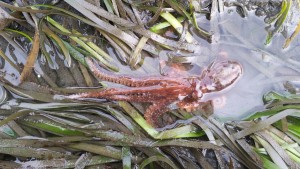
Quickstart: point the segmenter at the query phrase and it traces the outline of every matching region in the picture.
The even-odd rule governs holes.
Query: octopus
[[[242,66],[238,62],[229,60],[217,61],[213,62],[198,75],[192,76],[175,77],[165,76],[155,76],[133,77],[126,75],[120,75],[114,74],[98,66],[91,59],[87,58],[86,61],[92,73],[101,80],[123,85],[125,87],[115,88],[106,88],[98,92],[90,92],[71,95],[68,97],[72,99],[89,98],[96,98],[117,101],[122,101],[146,103],[152,104],[145,110],[144,117],[148,123],[153,126],[157,126],[158,118],[163,114],[168,111],[171,104],[175,104],[180,109],[185,110],[188,112],[195,111],[201,105],[203,96],[207,94],[221,91],[228,88],[238,81],[242,74]]]

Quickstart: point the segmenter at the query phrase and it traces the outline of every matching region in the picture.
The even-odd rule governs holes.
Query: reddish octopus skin
[[[146,110],[144,116],[147,122],[153,126],[157,126],[157,118],[167,111],[168,111],[168,105],[175,102],[179,108],[189,111],[195,111],[200,104],[203,94],[208,93],[216,92],[224,89],[236,82],[242,76],[242,68],[240,64],[234,61],[213,62],[208,68],[204,70],[200,76],[194,77],[173,77],[157,76],[137,78],[124,75],[116,75],[96,66],[96,64],[90,59],[85,59],[90,69],[96,77],[102,80],[124,85],[129,87],[127,88],[110,88],[94,93],[81,93],[67,97],[72,99],[85,98],[99,98],[118,101],[143,102],[153,103]]]

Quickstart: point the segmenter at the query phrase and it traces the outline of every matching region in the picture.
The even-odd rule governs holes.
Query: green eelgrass
[[[161,30],[170,26],[172,25],[170,23],[166,21],[167,22],[163,22],[153,25],[150,29],[152,32],[157,33]],[[179,17],[175,19],[179,22],[183,22],[185,18],[183,17]]]
[[[271,41],[274,35],[280,31],[284,23],[285,22],[288,15],[288,13],[290,10],[291,6],[293,2],[290,0],[283,0],[282,2],[281,11],[268,21],[270,23],[274,22],[276,20],[275,24],[274,25],[274,30],[270,30],[268,33],[265,44],[269,44]]]
[[[171,14],[168,12],[164,12],[159,15],[169,22],[180,35],[183,31],[183,27],[179,21]],[[195,41],[195,40],[191,34],[187,31],[185,36],[186,41],[189,43],[194,43]]]
[[[173,129],[160,132],[159,132],[154,128],[146,122],[146,121],[131,105],[126,102],[119,102],[120,106],[131,116],[133,120],[137,123],[150,135],[154,138],[157,139],[165,139],[176,138],[195,137],[199,137],[204,135],[204,132],[202,131],[198,132],[196,128],[189,125],[184,126]]]
[[[85,42],[79,38],[75,36],[71,36],[69,37],[81,46],[87,51],[95,58],[101,62],[102,64],[106,66],[110,69],[114,71],[118,71],[118,68],[115,66],[111,64],[105,59],[104,60],[103,56],[96,52],[96,50],[97,52],[99,48],[98,47],[95,51],[94,46],[95,48],[94,44],[90,42],[91,43],[86,44],[86,42]],[[46,17],[46,20],[61,31],[63,31],[65,33],[72,33],[69,31],[58,23],[51,18],[50,17]],[[92,46],[89,45],[93,44]]]

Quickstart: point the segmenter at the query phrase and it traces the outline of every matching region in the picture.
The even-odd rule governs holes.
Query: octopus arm
[[[139,95],[111,95],[113,96],[108,96],[102,97],[109,100],[121,101],[138,102],[151,102],[151,103],[155,101],[165,99],[165,98],[157,96],[142,97]]]
[[[175,84],[182,84],[180,80],[181,79],[176,78],[160,76],[152,76],[136,78],[125,75],[117,75],[113,74],[106,70],[102,68],[96,66],[96,65],[91,59],[87,58],[86,61],[90,69],[96,77],[104,81],[112,82],[115,83],[120,84],[131,87],[135,87],[152,86],[157,85],[162,83]]]
[[[105,89],[101,91],[97,92],[92,92],[84,93],[73,95],[68,96],[68,98],[72,99],[85,98],[100,98],[109,99],[114,100],[112,99],[118,98],[118,100],[122,100],[119,98],[124,98],[124,101],[134,101],[141,100],[141,98],[144,98],[145,102],[153,102],[158,100],[159,99],[178,99],[178,94],[187,95],[189,91],[191,89],[187,87],[182,85],[179,85],[175,86],[168,86],[164,87],[158,86],[143,87],[127,88],[113,88]]]
[[[172,102],[169,100],[167,101],[156,102],[149,106],[146,110],[144,116],[147,122],[153,126],[158,126],[158,118],[167,111],[169,110],[167,106]]]

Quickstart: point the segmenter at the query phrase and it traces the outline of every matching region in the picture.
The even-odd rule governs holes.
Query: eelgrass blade
[[[0,56],[6,61],[16,70],[19,72],[20,72],[20,68],[7,56],[6,56],[4,52],[0,49]]]
[[[268,134],[285,150],[286,150],[286,152],[290,157],[291,158],[295,161],[296,161],[296,162],[300,160],[300,152],[297,151],[297,147],[298,149],[300,148],[298,144],[297,143],[289,144],[271,132],[268,131]]]
[[[245,139],[240,139],[235,141],[237,141],[237,142],[250,157],[259,165],[257,166],[263,166],[264,164],[263,160],[260,157],[258,153],[256,153],[252,146],[251,146],[247,143]]]
[[[139,41],[139,42],[136,47],[130,58],[129,64],[131,67],[135,67],[141,60],[141,57],[142,53],[141,53],[144,46],[149,38],[145,37],[142,37]]]
[[[255,168],[259,167],[260,163],[256,163],[253,159],[248,158],[248,156],[238,145],[235,141],[235,138],[226,130],[222,126],[219,122],[214,119],[210,117],[209,120],[207,120],[202,117],[197,118],[203,123],[207,125],[215,134],[218,138],[222,140],[222,143],[226,145],[238,158],[237,160],[238,160],[250,168]]]
[[[136,125],[134,125],[133,121],[131,119],[127,119],[124,114],[120,111],[117,110],[110,107],[108,107],[107,110],[117,119],[128,129],[135,135],[140,135],[141,133],[139,129]]]
[[[256,134],[266,141],[271,145],[272,145],[273,149],[277,152],[288,167],[289,168],[300,168],[299,164],[298,166],[294,161],[293,162],[285,150],[273,139],[272,138],[269,134],[264,131],[259,131],[261,132],[257,132]]]
[[[91,153],[84,153],[83,155],[82,153],[80,157],[79,157],[75,163],[75,169],[84,169],[90,161],[91,155]]]
[[[30,74],[31,73],[35,63],[38,56],[39,50],[39,45],[40,41],[39,36],[39,31],[37,27],[36,26],[35,32],[34,39],[33,37],[32,47],[29,54],[27,58],[26,65],[25,63],[24,68],[20,76],[20,81],[23,82]]]
[[[175,138],[194,137],[198,137],[203,135],[203,132],[198,132],[196,128],[192,126],[189,125],[169,130],[164,130],[166,131],[159,132],[156,130],[149,124],[146,121],[137,111],[137,110],[132,107],[131,105],[126,102],[122,102],[120,101],[119,103],[122,108],[126,111],[128,115],[132,117],[133,120],[137,123],[150,135],[154,138],[157,139],[166,139]]]
[[[281,111],[285,110],[290,109],[300,110],[300,105],[294,104],[296,105],[291,105],[277,106],[271,109],[266,110],[262,111],[259,111],[255,113],[249,117],[245,118],[245,120],[251,120],[266,116],[268,116],[276,114]],[[294,112],[297,113],[297,111]]]
[[[26,38],[31,42],[33,41],[32,37],[30,37],[27,33],[13,29],[7,28],[6,28],[3,30],[10,32],[16,33],[21,35],[25,37]]]
[[[270,43],[274,35],[279,32],[285,21],[288,15],[288,13],[290,10],[290,9],[292,2],[291,0],[284,0],[282,3],[282,7],[279,15],[278,18],[275,23],[274,26],[275,27],[274,30],[269,31],[267,36],[265,44],[266,44],[266,45]]]
[[[290,37],[286,39],[284,44],[283,47],[283,48],[287,48],[290,44],[296,37],[299,33],[300,31],[300,20],[295,30]]]
[[[111,13],[114,13],[114,10],[112,6],[113,6],[111,1],[109,0],[103,0],[106,8],[107,8],[107,11]]]
[[[164,12],[159,15],[162,17],[170,23],[179,34],[182,34],[183,32],[183,27],[181,23],[171,14],[168,12]],[[182,35],[180,36],[185,36],[186,41],[189,43],[195,43],[196,41],[189,32],[186,32],[186,35]]]
[[[83,132],[70,127],[60,125],[59,123],[52,121],[42,116],[27,116],[27,117],[19,121],[21,124],[29,126],[37,129],[51,133],[56,135],[65,136],[83,136],[85,135]],[[40,120],[37,120],[38,119]]]
[[[53,102],[56,100],[53,97],[53,95],[51,95],[38,91],[28,91],[28,90],[13,86],[12,86],[8,84],[2,84],[6,89],[21,96],[25,97],[29,99],[37,100],[47,102]]]
[[[3,154],[8,154],[13,156],[28,157],[41,159],[58,158],[74,158],[74,155],[70,155],[69,153],[63,153],[56,151],[54,151],[44,148],[43,149],[39,148],[21,147],[12,147],[6,148],[0,147],[0,153]]]
[[[122,154],[121,150],[118,149],[110,146],[103,146],[90,144],[84,143],[79,143],[75,144],[72,144],[68,146],[68,147],[72,148],[89,152],[100,155],[108,157],[119,160],[123,159],[122,158]]]
[[[0,130],[1,138],[4,138],[2,139],[7,138],[5,139],[13,138],[17,138],[18,136],[18,134],[8,125],[14,121],[9,121],[7,125],[0,126],[1,132]]]
[[[92,48],[79,38],[75,36],[71,36],[69,37],[81,46],[87,51],[95,58],[101,62],[102,64],[106,66],[110,69],[114,71],[118,71],[118,68],[107,61]],[[52,18],[48,17],[46,17],[47,21],[57,28],[66,33],[72,33],[69,31],[54,20]]]
[[[174,169],[179,169],[173,161],[168,158],[163,156],[158,155],[156,156],[152,156],[146,159],[141,163],[140,168],[143,169],[149,164],[153,162],[164,162],[168,164],[168,165]]]
[[[125,146],[125,147],[122,148],[122,159],[123,169],[131,169],[131,162],[132,164],[131,160],[131,157],[132,155],[130,151],[130,147]]]
[[[61,158],[61,159],[43,160],[37,160],[25,162],[21,163],[22,167],[24,168],[28,168],[28,166],[39,166],[45,168],[75,168],[77,159],[69,159]],[[111,163],[119,161],[118,160],[110,158],[103,156],[98,156],[96,155],[92,157],[89,162],[86,166],[92,166],[102,164],[106,164]]]
[[[158,132],[150,125],[149,125],[143,117],[128,103],[126,102],[119,102],[120,106],[126,111],[124,112],[127,112],[130,117],[140,125],[138,126],[142,126],[143,128],[149,135],[154,136],[158,134]]]
[[[17,120],[16,119],[27,115],[31,112],[33,111],[29,110],[24,109],[26,110],[21,110],[14,113],[4,119],[0,121],[0,126],[2,126],[13,120]]]
[[[58,47],[60,48],[63,53],[65,57],[65,61],[68,68],[69,67],[71,66],[71,59],[69,51],[64,44],[60,37],[59,37],[45,25],[44,26],[43,24],[42,29],[46,34],[47,36],[51,38],[56,42]]]
[[[13,10],[24,12],[35,13],[47,13],[51,11],[49,10],[43,10],[37,9],[33,9],[26,7],[20,7],[14,6],[4,2],[0,1],[0,6],[2,6],[10,9]]]
[[[245,129],[234,134],[234,137],[237,139],[239,139],[253,133],[268,127],[270,125],[280,120],[285,117],[290,115],[296,112],[299,112],[299,110],[295,109],[286,109],[274,115],[263,121],[261,121],[254,125],[250,128]]]
[[[51,53],[48,51],[52,49],[50,49],[50,44],[44,32],[40,32],[40,49],[43,55],[41,56],[44,57],[45,57],[50,68],[54,69],[58,69],[58,65],[52,60],[55,60],[51,57],[49,53]]]
[[[210,41],[211,37],[211,35],[207,32],[203,30],[203,29],[199,27],[195,18],[194,13],[193,14],[189,14],[183,6],[184,5],[178,4],[180,3],[176,0],[165,0],[169,5],[179,13],[188,18],[198,31],[199,31],[200,35],[202,35],[206,40]]]
[[[265,157],[263,156],[261,156],[261,158],[263,162],[263,167],[267,169],[281,169],[280,166],[279,166],[275,164],[271,161]]]
[[[266,150],[267,151],[269,156],[271,157],[273,162],[277,165],[278,165],[279,168],[284,169],[288,169],[287,165],[285,163],[280,156],[272,147],[269,143],[260,137],[258,136],[255,137]]]
[[[74,59],[78,61],[85,66],[88,67],[87,63],[86,63],[84,55],[77,50],[67,42],[66,41],[62,41],[66,47],[70,54]]]
[[[163,139],[180,138],[197,137],[199,137],[204,135],[206,134],[202,131],[198,131],[200,130],[191,125],[187,125],[185,126],[179,127],[172,129],[159,132],[158,134],[154,136],[154,138],[159,139]]]
[[[103,50],[94,43],[90,41],[90,40],[83,36],[78,32],[74,30],[72,31],[77,35],[79,35],[79,38],[84,41],[94,50],[105,59],[108,61],[112,61],[112,58]]]
[[[156,24],[151,27],[150,26],[150,31],[151,31],[155,33],[159,33],[159,31],[172,25],[168,22],[162,22],[157,24]],[[180,17],[176,18],[177,21],[181,23],[182,22],[183,22],[185,18],[183,17]]]
[[[124,41],[130,44],[136,45],[138,42],[138,40],[121,30],[105,22],[99,18],[93,13],[95,13],[103,17],[112,21],[113,22],[118,22],[118,24],[125,25],[123,26],[128,27],[128,25],[132,25],[132,22],[113,16],[109,12],[105,11],[103,14],[102,10],[95,6],[87,2],[82,0],[78,0],[74,1],[65,0],[65,1],[84,15],[92,19],[92,21],[96,23],[98,28],[102,29],[103,30],[112,34],[116,34]],[[160,44],[168,44],[168,46],[173,48],[180,49],[197,52],[198,51],[200,46],[198,45],[186,43],[179,43],[175,41],[164,38],[147,30],[140,28],[136,28],[138,29],[134,29],[135,32],[151,39],[156,42]],[[144,49],[150,52],[150,53],[157,54],[157,50],[152,46],[148,45],[145,45]]]
[[[296,117],[291,117],[293,116],[289,117],[288,118],[288,131],[295,135],[296,137],[300,138],[300,120]],[[275,126],[280,129],[282,129],[282,126],[281,121],[279,121],[275,123],[274,126]]]

